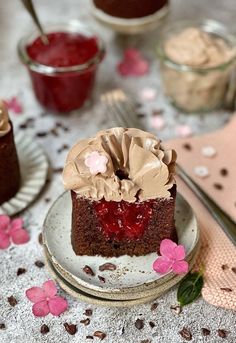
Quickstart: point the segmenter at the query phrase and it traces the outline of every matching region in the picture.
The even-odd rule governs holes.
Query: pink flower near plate
[[[30,238],[28,232],[24,229],[23,224],[23,220],[22,218],[18,218],[11,220],[9,216],[5,215],[0,215],[0,249],[5,249],[9,247],[12,241],[15,244],[19,245],[20,244],[24,244],[28,242]]]
[[[160,256],[155,260],[153,264],[153,268],[156,272],[161,274],[165,274],[171,271],[175,273],[176,274],[180,274],[187,273],[189,268],[188,263],[184,260],[186,255],[184,246],[182,245],[177,245],[176,243],[169,239],[165,239],[161,241],[160,248],[160,252],[161,256]]]
[[[85,165],[90,169],[90,173],[93,175],[95,175],[99,173],[105,173],[107,169],[108,158],[104,155],[101,154],[97,151],[92,151],[85,159]]]
[[[16,114],[21,114],[23,112],[23,108],[20,102],[17,98],[16,96],[13,97],[8,100],[5,100],[4,102],[6,105],[8,109],[9,110]]]
[[[133,48],[129,48],[125,50],[123,60],[117,65],[117,69],[120,75],[125,77],[132,76],[142,76],[149,72],[149,65],[148,61],[144,58],[138,50]]]
[[[67,310],[68,306],[67,300],[57,295],[57,289],[55,284],[51,279],[43,283],[42,287],[36,287],[36,286],[31,288],[26,291],[26,296],[30,301],[34,303],[32,310],[33,314],[38,317],[42,317],[46,316],[50,313],[55,316],[58,316]]]

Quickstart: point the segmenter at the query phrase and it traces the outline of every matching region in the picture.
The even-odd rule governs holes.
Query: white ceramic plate
[[[7,202],[3,203],[0,207],[0,214],[6,214],[10,216],[15,214],[25,209],[37,196],[39,194],[45,183],[49,166],[47,158],[43,150],[37,143],[34,139],[29,136],[25,135],[25,132],[20,131],[15,134],[15,142],[17,150],[20,165],[21,177],[21,186],[19,190],[16,195]]]
[[[56,265],[78,284],[86,288],[89,288],[99,292],[118,293],[122,292],[126,293],[143,291],[143,289],[150,289],[173,278],[173,274],[169,273],[163,276],[152,270],[153,261],[157,258],[157,254],[155,253],[137,257],[135,256],[131,257],[126,255],[116,258],[107,258],[100,256],[76,256],[72,248],[71,241],[71,213],[72,209],[70,193],[65,191],[54,203],[48,213],[44,223],[43,240],[52,261]],[[178,194],[176,204],[176,212],[175,216],[179,242],[185,246],[187,258],[191,255],[199,240],[199,231],[194,213],[189,205],[182,196]],[[110,262],[116,265],[117,269],[111,272],[107,271],[99,272],[99,266],[107,262]],[[95,271],[96,276],[92,277],[83,272],[83,266],[88,265]],[[105,277],[106,283],[104,284],[98,279],[98,275]]]

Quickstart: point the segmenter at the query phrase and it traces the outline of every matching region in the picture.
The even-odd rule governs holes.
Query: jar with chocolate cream
[[[236,55],[236,46],[235,39],[228,31],[225,26],[215,21],[210,20],[206,20],[202,22],[183,22],[175,24],[165,30],[157,46],[157,53],[160,59],[160,65],[165,94],[174,106],[185,112],[205,112],[210,111],[221,106],[224,101],[235,67]]]

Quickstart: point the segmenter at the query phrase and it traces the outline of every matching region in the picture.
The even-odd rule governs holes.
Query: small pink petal
[[[152,116],[151,119],[151,126],[156,129],[160,130],[164,128],[165,124],[165,121],[163,117],[159,115],[158,116],[156,115],[154,116]]]
[[[57,289],[55,284],[53,280],[49,280],[45,282],[44,282],[42,287],[45,293],[46,297],[52,297],[56,295],[57,293]]]
[[[161,255],[166,257],[170,259],[175,259],[175,249],[177,246],[177,244],[171,240],[169,239],[163,239],[161,242],[160,247],[160,251]]]
[[[32,308],[32,311],[35,316],[39,317],[43,317],[49,314],[50,311],[49,308],[48,304],[46,300],[43,300],[43,301],[35,303]]]
[[[30,238],[28,232],[26,230],[22,229],[12,229],[14,230],[10,230],[10,232],[9,232],[11,236],[13,243],[18,245],[20,244],[24,244],[28,242]]]
[[[187,125],[180,125],[176,127],[176,134],[181,137],[183,138],[191,136],[193,133],[191,127]]]
[[[8,234],[3,231],[0,231],[0,249],[7,249],[10,245],[10,238]]]
[[[140,96],[143,101],[151,101],[155,99],[157,94],[157,92],[155,88],[148,87],[143,89],[140,92]]]
[[[185,249],[183,245],[178,245],[174,250],[174,259],[179,261],[184,259],[186,254],[185,251]]]
[[[50,298],[48,303],[51,315],[58,316],[62,313],[67,310],[68,306],[67,300],[59,296],[54,296],[56,297]]]
[[[11,222],[10,227],[11,225],[11,230],[18,229],[24,228],[23,227],[23,219],[21,218],[15,218],[17,219],[13,219]]]
[[[175,274],[180,274],[187,273],[189,268],[188,263],[185,261],[175,261],[172,266],[172,269]]]
[[[153,264],[153,268],[157,273],[164,274],[170,271],[173,263],[170,259],[160,256],[155,260]]]
[[[6,215],[0,215],[0,230],[6,230],[8,227],[10,223],[10,217]]]
[[[33,287],[27,290],[26,291],[26,296],[31,302],[36,303],[40,302],[47,299],[46,298],[46,297],[43,289],[39,287]]]

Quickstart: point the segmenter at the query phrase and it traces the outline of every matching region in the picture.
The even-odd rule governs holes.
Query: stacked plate
[[[58,198],[49,211],[44,223],[44,230],[43,234],[44,248],[47,267],[52,275],[66,292],[79,299],[87,302],[99,305],[122,307],[145,303],[153,300],[168,290],[180,281],[184,276],[171,273],[164,275],[157,274],[152,268],[152,264],[157,257],[156,253],[149,254],[145,256],[131,257],[126,255],[116,258],[106,258],[99,256],[76,256],[72,248],[70,239],[71,225],[71,201],[69,192],[65,192]],[[197,253],[199,249],[199,231],[195,217],[191,208],[181,195],[177,194],[176,211],[175,217],[179,243],[184,245],[186,250],[186,258],[191,269],[196,259]],[[101,266],[106,263],[110,263],[114,270],[102,270]],[[95,275],[86,274],[83,270],[85,266],[89,266]]]

